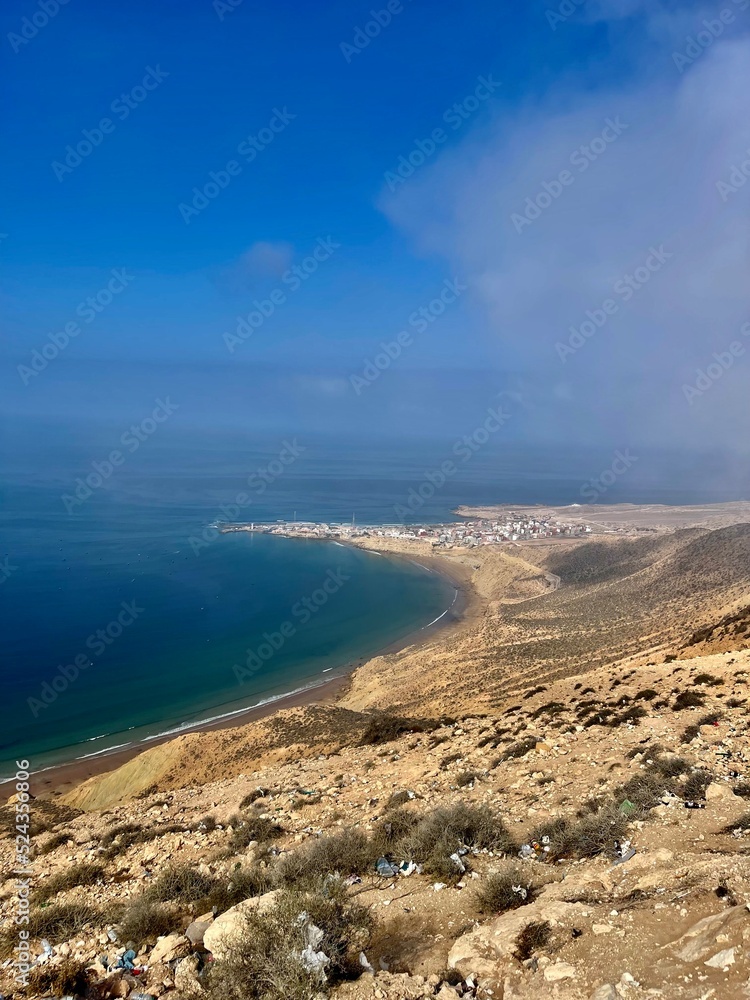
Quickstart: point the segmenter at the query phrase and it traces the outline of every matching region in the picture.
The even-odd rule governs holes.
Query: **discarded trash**
[[[366,972],[373,973],[375,972],[374,968],[368,960],[364,952],[360,952],[359,959],[360,965],[364,968]]]
[[[106,933],[110,941],[114,943],[118,940],[118,936],[116,932],[113,928],[108,928]]]
[[[447,887],[445,883],[438,882],[433,885],[434,892],[435,891],[440,891],[445,888]]]
[[[635,812],[636,808],[635,804],[628,799],[624,799],[619,806],[619,810],[620,814],[628,816],[631,815]]]
[[[536,853],[533,849],[530,844],[523,844],[518,852],[518,856],[523,859],[528,859],[536,857]]]
[[[521,900],[526,900],[528,895],[528,890],[520,885],[512,885],[512,891],[520,896]]]
[[[316,975],[323,984],[326,980],[325,968],[331,961],[324,952],[316,950],[323,940],[324,936],[324,931],[311,922],[307,911],[303,911],[297,918],[299,923],[304,924],[304,936],[306,944],[300,954],[300,961],[305,970]]]
[[[389,862],[385,857],[380,857],[376,863],[376,870],[378,874],[383,877],[393,877],[398,874],[399,869]]]
[[[156,998],[150,993],[137,992],[130,994],[130,1000],[156,1000]]]
[[[454,853],[450,855],[450,860],[454,862],[460,873],[466,872],[466,867],[458,853]]]
[[[345,885],[350,886],[357,884],[361,884],[362,880],[360,876],[354,875],[350,875],[347,879],[343,880]]]
[[[538,858],[542,855],[550,852],[550,842],[549,837],[544,836],[542,845],[536,841],[532,841],[531,843],[522,845],[517,855],[523,859]]]
[[[415,872],[420,873],[421,871],[421,867],[412,861],[406,862],[407,861],[401,863],[398,870],[402,876],[407,877]]]
[[[702,803],[690,800],[684,802],[684,807],[687,809],[705,809],[706,807],[705,803]]]
[[[131,970],[135,969],[134,961],[136,957],[136,952],[131,949],[124,953],[122,957],[118,961],[116,967]]]

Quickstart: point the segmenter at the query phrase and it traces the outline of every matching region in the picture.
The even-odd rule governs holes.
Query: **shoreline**
[[[95,756],[75,759],[32,772],[35,796],[41,798],[56,797],[69,791],[89,779],[115,770],[146,751],[190,733],[237,728],[273,715],[282,710],[319,704],[333,705],[348,688],[355,671],[370,660],[430,641],[439,633],[456,631],[465,627],[473,617],[482,601],[470,581],[471,572],[467,567],[447,557],[374,549],[346,541],[338,541],[361,550],[394,559],[404,559],[442,577],[454,588],[454,600],[437,618],[384,645],[375,652],[336,668],[333,677],[252,706],[191,724],[125,747],[103,751]],[[5,795],[4,786],[13,784],[13,777],[0,782],[0,794]]]

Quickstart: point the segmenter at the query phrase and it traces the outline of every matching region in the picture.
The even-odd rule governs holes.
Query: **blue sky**
[[[728,95],[721,68],[747,56],[746,14],[739,0],[725,0],[736,16],[688,68],[675,66],[674,53],[723,7],[627,0],[591,0],[549,20],[565,4],[394,0],[388,25],[372,27],[373,3],[218,3],[190,0],[103,5],[89,0],[68,0],[45,23],[37,0],[8,0],[0,20],[6,67],[2,232],[5,406],[13,413],[49,414],[140,408],[154,385],[190,384],[202,420],[218,419],[225,403],[234,418],[263,426],[277,408],[306,419],[332,405],[330,421],[426,427],[439,418],[457,427],[501,391],[512,392],[526,415],[526,434],[635,435],[657,426],[664,443],[684,425],[684,382],[735,336],[747,299],[734,273],[746,248],[736,228],[748,189],[721,203],[712,189],[748,145],[746,75]],[[567,360],[557,347],[605,298],[612,281],[677,232],[685,234],[695,266],[674,283],[659,279],[663,298],[639,295],[619,341],[597,336]],[[570,161],[570,152],[598,135],[619,113],[627,128],[526,234],[509,221]],[[107,287],[115,269],[133,277],[45,368],[24,380],[17,372],[53,333],[80,319],[79,304]],[[653,348],[695,275],[729,269],[704,295],[710,313],[686,339],[680,323]],[[708,443],[726,421],[737,426],[736,401],[748,386],[728,371],[714,407],[699,416],[695,432]],[[405,328],[414,342],[359,395],[350,378]],[[612,373],[638,379],[650,394],[672,392],[675,401],[639,423],[626,383],[611,383]],[[421,334],[407,320],[457,277],[467,289]],[[275,290],[284,301],[231,353],[224,335]],[[185,209],[213,172],[229,182],[186,222]],[[334,249],[296,288],[288,270],[300,265],[321,242]],[[108,118],[100,144],[66,168],[65,155]],[[709,171],[704,158],[693,172],[680,157],[696,143],[716,151]],[[419,161],[418,144],[430,154],[402,184],[391,177],[402,157]],[[360,52],[342,51],[369,22],[372,39]],[[243,379],[252,387],[253,404],[231,403]],[[248,136],[274,136],[247,162]],[[24,43],[17,38],[26,17],[43,25]],[[702,176],[713,186],[695,219]],[[716,252],[708,263],[697,251],[707,244]],[[713,297],[733,307],[717,314]],[[446,117],[458,101],[464,117]],[[705,331],[712,314],[722,328]]]

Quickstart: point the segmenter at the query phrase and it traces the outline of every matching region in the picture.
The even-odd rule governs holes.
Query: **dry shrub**
[[[377,745],[392,741],[407,733],[421,733],[432,732],[443,725],[442,721],[431,719],[420,719],[397,716],[390,713],[380,712],[371,714],[361,740],[362,745]]]
[[[32,902],[41,903],[62,892],[81,886],[91,886],[104,876],[105,869],[102,864],[94,862],[81,862],[64,869],[51,877],[39,883],[32,895]]]
[[[52,993],[56,996],[81,995],[88,993],[89,980],[86,971],[86,963],[71,958],[67,958],[58,962],[50,963],[32,968],[29,973],[29,985],[33,994],[42,995]]]
[[[232,829],[229,845],[235,852],[246,848],[251,842],[266,843],[281,836],[284,832],[281,826],[269,818],[258,816],[245,816],[236,814],[230,818],[229,823]]]
[[[528,869],[523,870],[520,865],[514,865],[490,874],[483,882],[477,894],[477,899],[480,911],[484,913],[502,913],[522,906],[532,902],[535,897],[536,890],[528,881]],[[523,891],[519,892],[514,891],[513,886],[520,886]]]
[[[206,900],[217,888],[219,884],[217,878],[199,871],[187,863],[170,865],[166,867],[151,886],[146,890],[145,898],[154,902],[174,901],[181,903],[195,903]]]
[[[55,904],[41,907],[31,911],[29,921],[26,928],[32,938],[47,938],[52,943],[63,942],[77,934],[88,924],[98,924],[101,919],[101,912],[94,906],[85,902],[77,902]]]
[[[614,857],[614,841],[623,838],[628,822],[627,818],[620,814],[615,804],[611,803],[572,822],[562,817],[544,823],[534,829],[529,838],[543,843],[544,837],[549,837],[549,851],[544,855],[548,861],[555,861],[564,858],[582,859],[604,854]]]
[[[372,919],[367,909],[351,901],[340,882],[329,882],[325,891],[283,890],[272,908],[262,914],[246,913],[244,934],[238,936],[226,956],[214,963],[207,982],[208,1000],[311,1000],[325,985],[320,976],[306,969],[301,956],[310,943],[308,935],[311,924],[323,932],[322,939],[314,945],[313,952],[323,952],[329,959],[325,972],[327,984],[333,985],[345,979],[356,978],[362,970],[357,957],[369,940]]]
[[[486,806],[475,807],[460,802],[451,806],[440,807],[425,815],[392,846],[392,853],[398,857],[410,858],[423,866],[425,872],[446,881],[456,881],[462,872],[450,856],[463,847],[489,848],[503,854],[514,852],[517,846],[508,832],[502,820]]]
[[[362,831],[354,829],[346,829],[336,834],[319,838],[292,852],[283,856],[277,867],[277,876],[280,883],[287,886],[311,885],[328,875],[338,872],[344,879],[350,875],[362,875],[373,871],[378,857],[377,847],[371,843]]]
[[[513,956],[522,962],[527,960],[548,944],[551,937],[551,924],[547,921],[530,923],[521,931],[516,940],[516,949]]]
[[[142,896],[134,901],[119,918],[114,914],[107,914],[107,918],[114,917],[110,922],[117,923],[119,939],[124,942],[132,942],[139,948],[145,944],[154,942],[159,936],[168,934],[175,930],[178,919],[173,909]]]

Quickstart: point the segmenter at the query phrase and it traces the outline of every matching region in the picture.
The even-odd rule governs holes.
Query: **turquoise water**
[[[184,723],[214,717],[329,678],[336,669],[368,655],[437,617],[450,606],[455,592],[442,578],[407,560],[386,558],[330,542],[309,542],[255,534],[209,534],[210,543],[198,548],[189,543],[204,525],[185,512],[162,506],[117,504],[102,511],[92,506],[74,527],[54,510],[40,511],[45,491],[25,491],[26,514],[17,518],[14,555],[18,568],[2,587],[6,616],[4,669],[6,695],[0,707],[3,760],[27,757],[36,767],[146,738]]]

